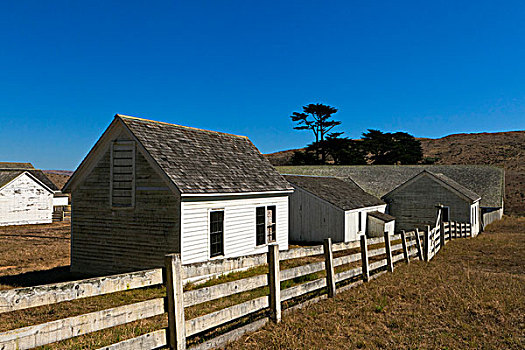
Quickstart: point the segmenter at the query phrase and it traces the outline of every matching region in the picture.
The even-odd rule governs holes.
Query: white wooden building
[[[164,254],[180,252],[183,264],[221,258],[236,257],[266,252],[268,243],[276,242],[282,250],[288,249],[288,201],[293,189],[246,137],[187,127],[120,115],[116,115],[113,121],[83,161],[65,186],[63,192],[72,192],[72,237],[71,260],[72,270],[82,272],[114,272],[163,266]]]
[[[284,175],[287,180],[291,183],[295,190],[290,197],[290,240],[294,242],[319,242],[331,237],[333,242],[346,242],[359,240],[359,237],[367,232],[367,213],[377,211],[385,213],[386,204],[377,198],[367,193],[351,180],[347,181],[332,177]]]
[[[472,234],[478,234],[480,230],[480,196],[469,189],[444,175],[424,170],[381,197],[388,205],[388,213],[396,217],[396,230],[411,230],[415,228],[424,229],[426,225],[434,226],[437,219],[437,206],[444,205],[443,221],[454,221],[472,224]]]
[[[34,224],[51,223],[52,219],[54,195],[56,191],[56,187],[45,176],[40,170],[34,169],[32,165],[28,163],[8,163],[2,162],[0,165],[0,226],[13,225]]]

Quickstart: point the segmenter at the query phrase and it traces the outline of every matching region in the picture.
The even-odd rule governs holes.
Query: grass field
[[[523,262],[525,257],[525,218],[506,218],[475,239],[457,240],[450,243],[429,263],[414,262],[407,266],[400,263],[393,274],[386,274],[368,284],[340,294],[333,300],[324,301],[287,315],[279,326],[271,325],[230,345],[231,349],[260,348],[322,349],[327,348],[382,348],[435,349],[477,348],[516,349],[525,347],[525,278]],[[0,228],[0,289],[66,280],[77,277],[68,273],[69,253],[69,228],[63,224]],[[0,318],[0,332],[6,330],[162,296],[165,292],[160,287],[118,293],[4,314]],[[95,348],[133,337],[166,326],[166,319],[164,315],[57,343],[44,348],[85,349]],[[185,309],[186,317],[190,318],[265,294],[264,289]],[[250,273],[264,273],[265,267],[241,274],[240,279]],[[223,282],[233,278],[229,276],[209,283]],[[300,261],[291,262],[285,268],[304,263]]]
[[[430,262],[414,262],[409,265],[400,264],[393,274],[386,274],[370,283],[342,293],[331,299],[308,306],[285,317],[280,325],[269,324],[261,330],[245,336],[227,348],[232,349],[477,349],[524,349],[525,343],[525,218],[507,218],[489,227],[486,233],[474,239],[456,240],[450,243]]]

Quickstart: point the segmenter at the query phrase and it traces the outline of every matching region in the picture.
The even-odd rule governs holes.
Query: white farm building
[[[346,242],[359,240],[360,236],[367,233],[368,214],[374,212],[384,213],[387,205],[379,199],[367,193],[352,181],[346,181],[332,177],[284,175],[287,180],[291,183],[295,190],[290,197],[290,240],[294,242],[319,242],[329,237],[335,242]]]
[[[14,163],[0,162],[0,226],[13,225],[34,224],[51,223],[55,198],[55,194],[59,192],[55,185],[50,181],[42,171],[36,169],[29,163]]]
[[[71,265],[74,272],[115,272],[163,266],[166,253],[180,253],[183,264],[247,255],[266,252],[268,243],[277,243],[282,251],[288,249],[288,201],[293,189],[246,137],[187,127],[120,115],[116,115],[113,121],[66,184],[63,191],[72,193],[72,228]]]

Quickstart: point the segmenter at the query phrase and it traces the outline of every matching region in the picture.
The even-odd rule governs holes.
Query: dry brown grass
[[[399,264],[394,273],[384,275],[370,283],[340,294],[333,299],[319,302],[286,316],[280,325],[270,324],[261,330],[245,336],[227,348],[232,349],[357,349],[523,349],[525,345],[525,236],[525,218],[507,218],[500,222],[493,225],[483,234],[474,239],[459,239],[449,243],[430,263],[414,262],[409,265]]]

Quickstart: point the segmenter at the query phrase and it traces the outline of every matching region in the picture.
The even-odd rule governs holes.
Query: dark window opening
[[[357,213],[358,217],[358,231],[361,232],[362,232],[362,214],[359,212]]]
[[[443,207],[442,210],[442,221],[445,222],[449,222],[450,220],[450,208],[448,207]]]
[[[265,230],[266,223],[265,220],[266,216],[265,215],[266,208],[264,207],[257,207],[256,210],[256,245],[263,245],[266,243]]]
[[[210,214],[210,257],[212,257],[224,255],[224,211],[212,211]]]
[[[268,242],[274,242],[276,239],[276,206],[268,206],[266,211],[267,221],[267,236]]]

